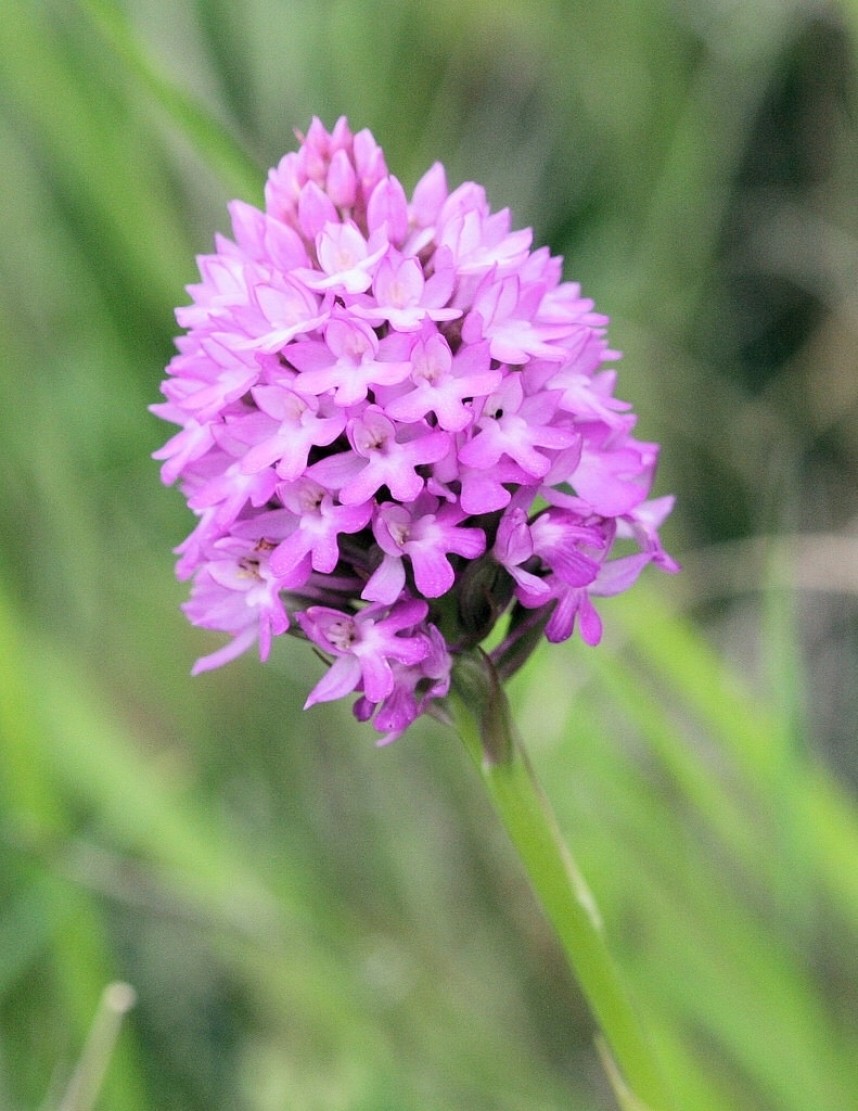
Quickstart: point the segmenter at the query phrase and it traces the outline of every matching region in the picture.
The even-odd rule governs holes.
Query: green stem
[[[561,834],[549,802],[538,783],[513,724],[507,700],[491,661],[479,651],[460,657],[454,670],[452,691],[448,703],[456,729],[480,771],[497,812],[520,857],[531,884],[561,942],[572,969],[606,1040],[633,1105],[663,1111],[670,1105],[651,1048],[607,946],[602,921],[594,899]]]

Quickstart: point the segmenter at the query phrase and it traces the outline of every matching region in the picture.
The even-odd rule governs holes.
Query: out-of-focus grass
[[[801,569],[837,530],[846,557],[856,510],[855,248],[854,5],[683,3],[482,2],[194,3],[6,0],[0,24],[0,163],[3,175],[0,412],[4,449],[0,613],[0,1107],[54,1107],[80,1051],[103,985],[121,976],[139,995],[110,1068],[101,1106],[113,1109],[561,1109],[613,1107],[584,1007],[455,739],[429,722],[383,753],[341,707],[299,711],[317,664],[295,644],[280,645],[265,668],[251,658],[191,681],[188,665],[210,645],[180,617],[169,552],[190,526],[177,494],[161,489],[149,454],[168,434],[147,413],[171,350],[172,312],[235,191],[257,201],[265,172],[314,113],[372,127],[406,186],[437,157],[455,181],[471,176],[567,258],[567,268],[614,318],[613,340],[626,351],[619,391],[637,404],[643,435],[665,441],[661,488],[681,495],[670,538],[689,566],[682,582],[647,582],[604,609],[609,636],[600,650],[545,646],[512,687],[518,715],[543,780],[600,900],[621,967],[636,991],[682,1111],[847,1111],[858,1092],[858,843],[854,577],[826,592]],[[756,568],[739,539],[801,532]],[[800,548],[804,563],[784,567],[781,554]]]

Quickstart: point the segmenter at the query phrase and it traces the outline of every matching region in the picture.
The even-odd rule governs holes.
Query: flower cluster
[[[306,705],[356,694],[355,715],[394,737],[449,688],[452,655],[481,642],[504,616],[493,657],[502,674],[515,670],[540,637],[562,641],[577,627],[586,643],[597,644],[602,628],[592,598],[626,590],[647,563],[675,567],[658,542],[658,527],[671,508],[671,498],[648,499],[659,448],[632,438],[635,416],[615,395],[605,323],[576,284],[561,281],[561,259],[531,248],[530,230],[511,230],[509,211],[491,212],[483,188],[471,182],[449,191],[442,164],[434,164],[408,198],[369,131],[353,134],[342,118],[330,133],[315,119],[297,152],[287,154],[268,177],[264,211],[235,200],[230,207],[234,239],[217,238],[216,253],[199,259],[201,282],[188,288],[193,304],[176,312],[182,334],[155,413],[181,428],[158,453],[165,483],[178,480],[199,523],[179,549],[178,576],[194,580],[185,612],[193,624],[231,634],[231,642],[196,663],[195,673],[219,666],[256,644],[265,660],[273,637],[287,632],[308,639],[331,664]]]

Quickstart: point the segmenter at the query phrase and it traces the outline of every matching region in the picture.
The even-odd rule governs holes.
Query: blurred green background
[[[170,552],[192,525],[178,492],[162,488],[150,454],[170,432],[147,413],[172,350],[173,314],[235,195],[258,204],[265,175],[313,115],[372,128],[407,189],[438,158],[454,183],[473,178],[554,250],[612,320],[612,342],[625,352],[618,393],[636,403],[641,437],[664,442],[658,492],[679,495],[666,540],[686,570],[669,581],[653,573],[624,599],[605,602],[606,643],[541,648],[510,692],[539,773],[602,906],[612,947],[641,1005],[680,1111],[848,1111],[858,1106],[858,362],[856,358],[858,2],[705,0],[283,0],[3,0],[0,22],[0,415],[3,450],[0,570],[0,1109],[58,1108],[106,983],[127,979],[139,996],[111,1059],[99,1107],[105,1111],[598,1111],[615,1106],[593,1046],[592,1022],[456,738],[429,721],[383,752],[342,706],[299,710],[319,664],[296,643],[280,644],[264,668],[252,656],[192,681],[190,663],[219,642],[185,625]]]

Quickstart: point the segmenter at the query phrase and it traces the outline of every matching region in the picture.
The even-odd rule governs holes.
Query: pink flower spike
[[[354,715],[392,740],[448,692],[455,653],[486,641],[498,620],[508,620],[508,633],[492,654],[505,678],[521,665],[542,625],[550,642],[578,633],[586,643],[597,644],[602,627],[592,599],[630,589],[645,566],[678,570],[658,538],[673,499],[651,497],[659,447],[634,439],[635,413],[618,397],[605,318],[574,282],[563,281],[563,260],[532,244],[531,231],[514,229],[508,209],[492,212],[483,186],[467,181],[450,191],[443,165],[436,161],[408,197],[369,130],[352,131],[344,116],[329,131],[317,117],[269,175],[262,209],[236,199],[229,206],[233,237],[215,235],[214,250],[198,259],[200,281],[187,287],[190,303],[175,313],[181,329],[154,414],[178,427],[157,453],[165,483],[177,482],[196,521],[177,549],[176,575],[192,581],[185,612],[194,625],[228,634],[230,642],[197,661],[195,673],[225,664],[255,644],[264,660],[275,637],[290,632],[310,641],[332,664],[311,692],[306,705],[354,695]]]

